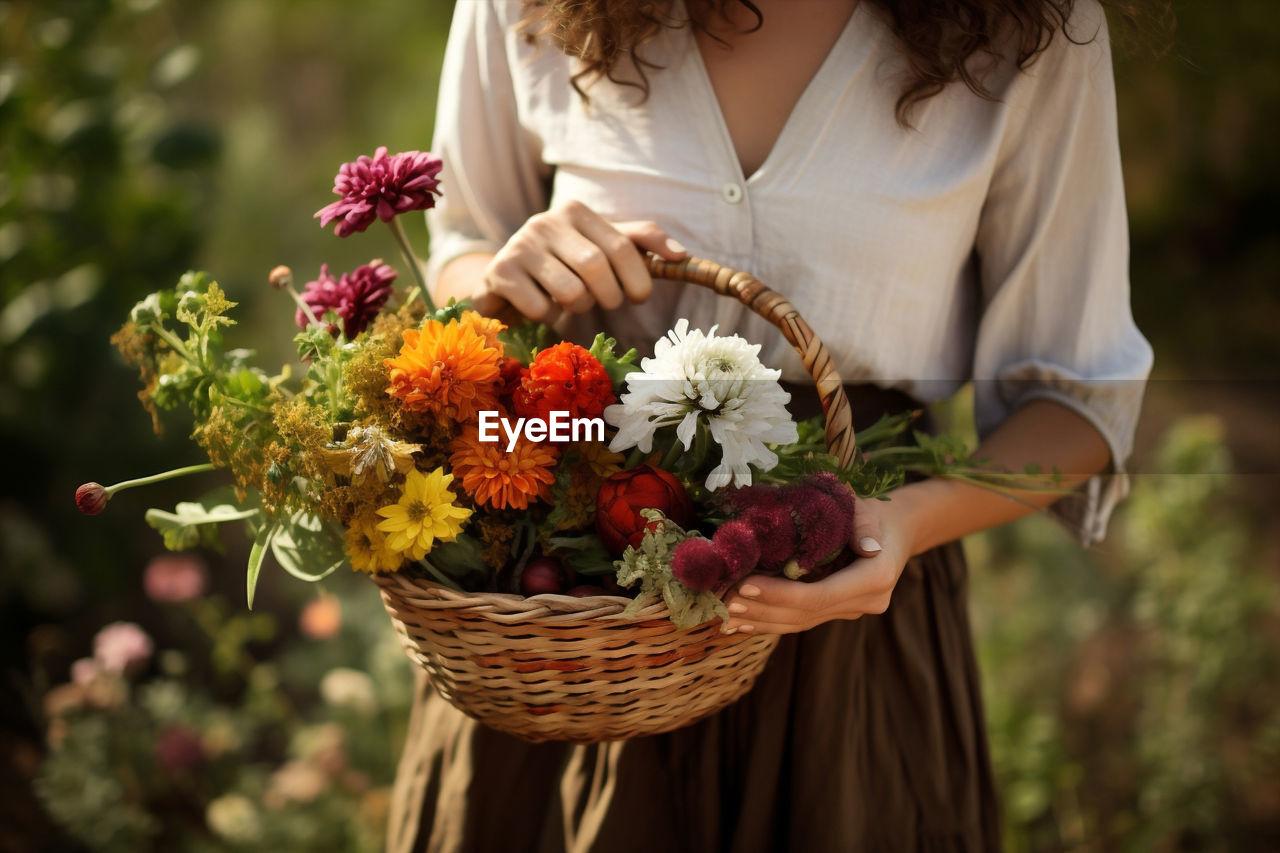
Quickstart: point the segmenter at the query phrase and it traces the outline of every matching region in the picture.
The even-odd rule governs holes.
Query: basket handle
[[[731,269],[708,260],[690,257],[678,262],[668,261],[651,253],[646,253],[649,272],[653,277],[698,285],[712,290],[721,295],[732,296],[776,327],[799,355],[815,383],[825,417],[825,441],[830,452],[836,456],[842,466],[852,464],[855,453],[855,435],[850,404],[841,381],[826,347],[792,304],[748,273]]]

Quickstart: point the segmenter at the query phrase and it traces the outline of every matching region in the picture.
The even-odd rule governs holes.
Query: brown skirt
[[[666,734],[600,745],[530,744],[479,725],[438,697],[419,673],[415,707],[394,791],[387,851],[538,851],[612,853],[631,851],[818,851],[997,850],[1000,844],[999,821],[966,603],[967,568],[958,543],[924,553],[907,565],[886,614],[825,624],[807,632],[784,636],[754,688],[742,700],[704,721]]]

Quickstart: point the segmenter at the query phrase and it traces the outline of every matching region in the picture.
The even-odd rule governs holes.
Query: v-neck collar
[[[745,175],[719,101],[691,26],[682,27],[683,51],[689,60],[695,86],[700,90],[695,102],[699,99],[707,104],[707,109],[698,111],[709,118],[716,128],[723,154],[729,161],[738,179],[746,186],[757,184],[778,168],[776,161],[787,149],[791,137],[807,124],[806,116],[818,108],[818,101],[831,91],[833,81],[828,79],[836,73],[842,58],[859,27],[865,0],[859,0],[837,39],[793,106],[783,126],[762,163],[749,177]],[[689,16],[683,0],[679,1],[684,20]]]

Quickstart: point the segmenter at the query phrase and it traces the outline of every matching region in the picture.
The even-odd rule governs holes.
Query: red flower
[[[552,411],[567,411],[570,418],[590,418],[601,417],[605,407],[615,402],[612,382],[602,364],[586,348],[567,342],[563,342],[539,352],[528,369],[522,375],[520,386],[514,394],[514,407],[521,417],[549,420]]]
[[[373,158],[361,155],[356,161],[343,164],[334,182],[334,193],[342,197],[314,214],[323,228],[336,219],[335,234],[340,237],[364,231],[378,218],[387,223],[397,214],[415,210],[425,210],[434,206],[438,183],[436,177],[442,166],[441,160],[433,154],[417,151],[410,151],[388,156],[386,147],[378,147]]]
[[[648,465],[641,465],[608,477],[601,486],[597,496],[596,528],[602,542],[607,550],[616,556],[621,554],[628,545],[639,546],[648,523],[639,512],[644,509],[657,509],[678,525],[687,528],[693,523],[693,509],[689,498],[680,482],[669,473]]]
[[[524,367],[518,358],[508,356],[503,359],[500,369],[500,396],[506,399],[511,398],[519,388],[523,377]]]

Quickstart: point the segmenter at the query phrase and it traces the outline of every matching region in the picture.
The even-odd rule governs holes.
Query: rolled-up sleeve
[[[1128,491],[1126,469],[1153,351],[1134,323],[1129,300],[1128,233],[1118,140],[1114,83],[1105,19],[1095,1],[1079,3],[1068,27],[1071,40],[1058,33],[1048,49],[1005,93],[1008,123],[979,225],[976,245],[983,299],[975,347],[975,415],[980,436],[989,433],[1021,405],[1033,399],[1049,399],[1072,409],[1096,427],[1110,447],[1112,467],[1054,505],[1054,511],[1087,545],[1103,537],[1112,508]]]
[[[540,160],[541,140],[520,121],[516,87],[510,64],[519,52],[520,36],[508,18],[521,4],[504,3],[501,10],[492,0],[467,0],[456,5],[444,58],[432,150],[444,161],[441,176],[442,197],[426,217],[431,237],[431,251],[427,265],[428,282],[433,286],[440,270],[448,262],[466,253],[496,252],[531,215],[546,209],[549,168]]]

